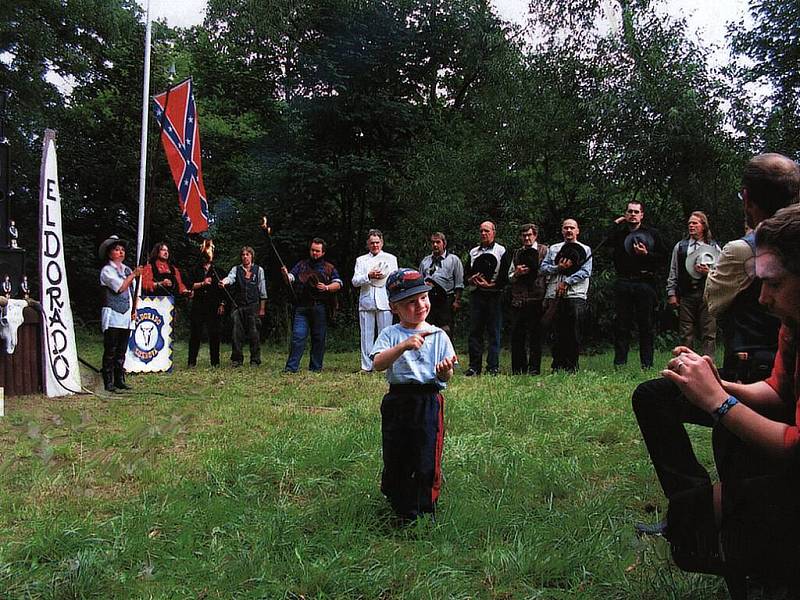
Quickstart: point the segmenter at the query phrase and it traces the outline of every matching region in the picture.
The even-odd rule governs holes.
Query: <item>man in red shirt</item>
[[[183,281],[179,270],[171,263],[169,247],[165,242],[157,242],[151,251],[148,264],[144,266],[142,273],[142,289],[145,294],[162,296],[173,295],[186,295],[190,293]]]
[[[721,483],[690,489],[670,497],[665,536],[670,540],[675,562],[684,569],[725,575],[730,584],[732,578],[746,575],[795,580],[800,538],[800,430],[797,425],[800,408],[800,358],[797,345],[800,322],[800,205],[793,204],[761,223],[756,232],[755,275],[763,281],[759,302],[782,320],[778,352],[771,375],[767,380],[749,384],[738,384],[722,380],[710,357],[702,357],[685,347],[678,347],[662,375],[676,384],[691,403],[715,420],[714,450]]]

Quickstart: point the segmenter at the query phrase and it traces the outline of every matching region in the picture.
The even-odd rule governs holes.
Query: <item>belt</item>
[[[398,393],[402,394],[415,393],[439,393],[441,390],[436,384],[422,384],[410,383],[408,384],[390,384],[389,391],[391,393]]]

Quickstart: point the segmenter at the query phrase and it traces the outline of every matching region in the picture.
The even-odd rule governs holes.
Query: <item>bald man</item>
[[[564,241],[551,246],[541,266],[541,271],[549,276],[545,299],[547,303],[558,302],[553,324],[554,332],[552,371],[577,372],[579,365],[579,356],[583,321],[588,305],[589,283],[592,271],[592,253],[590,247],[577,241],[580,231],[577,220],[569,218],[562,222],[561,232]],[[581,263],[558,255],[567,243],[576,243],[582,247],[586,258]]]
[[[502,320],[501,293],[507,282],[510,259],[510,255],[503,246],[495,241],[496,227],[492,221],[483,221],[479,227],[480,244],[469,251],[469,267],[465,276],[471,289],[470,302],[469,366],[465,373],[467,377],[481,374],[484,345],[484,333],[488,338],[488,346],[486,364],[486,372],[491,375],[498,375]],[[492,272],[479,271],[477,267],[482,263],[493,263]],[[489,260],[483,259],[481,255],[488,255]]]

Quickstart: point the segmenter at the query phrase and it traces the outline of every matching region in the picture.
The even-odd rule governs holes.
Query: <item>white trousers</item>
[[[388,310],[359,310],[359,319],[361,338],[361,370],[372,371],[372,362],[370,355],[377,335],[386,327],[392,324],[392,313]]]

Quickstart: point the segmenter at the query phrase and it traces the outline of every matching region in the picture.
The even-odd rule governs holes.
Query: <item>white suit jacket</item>
[[[357,258],[351,285],[360,289],[359,300],[359,310],[389,310],[388,296],[385,285],[387,276],[398,268],[396,256],[382,251],[375,255],[368,253]],[[381,279],[369,280],[368,273],[378,267],[384,275]]]

